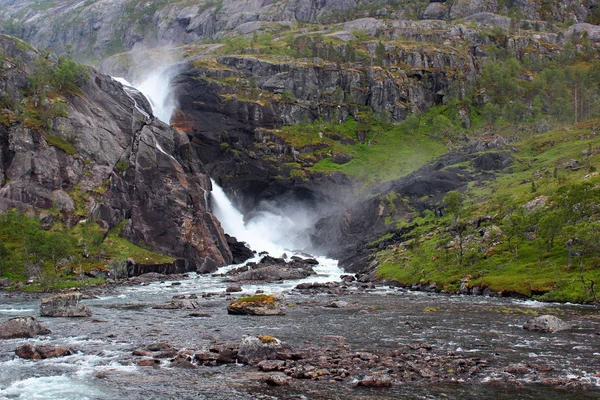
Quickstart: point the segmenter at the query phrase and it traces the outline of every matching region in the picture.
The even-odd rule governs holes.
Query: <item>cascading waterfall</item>
[[[210,195],[213,212],[220,222],[225,232],[243,242],[258,253],[266,252],[275,257],[281,257],[285,252],[289,255],[308,248],[310,244],[306,233],[314,222],[314,213],[300,206],[293,205],[284,210],[277,207],[267,208],[253,213],[253,217],[246,220],[240,211],[236,208],[220,186],[212,179],[213,190]],[[173,102],[169,99],[171,75],[168,68],[160,68],[149,74],[140,82],[131,83],[123,78],[113,78],[123,84],[135,88],[147,97],[152,107],[154,115],[165,122],[169,122],[174,108]],[[326,277],[331,280],[337,280],[343,271],[337,268],[337,261],[320,257],[321,267],[316,269],[322,279]]]

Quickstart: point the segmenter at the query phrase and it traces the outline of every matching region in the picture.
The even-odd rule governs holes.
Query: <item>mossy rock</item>
[[[265,294],[244,297],[231,301],[227,308],[228,314],[243,315],[285,315],[284,307],[282,305],[283,296],[279,295]]]

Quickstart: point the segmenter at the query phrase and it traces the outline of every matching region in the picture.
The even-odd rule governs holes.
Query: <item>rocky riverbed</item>
[[[221,399],[290,399],[479,398],[515,398],[540,399],[591,399],[600,397],[600,317],[595,307],[547,304],[510,299],[421,293],[351,282],[303,284],[295,290],[295,282],[243,287],[244,293],[226,293],[223,278],[192,275],[185,279],[97,289],[86,292],[82,303],[94,312],[90,318],[39,318],[39,295],[0,292],[0,321],[19,315],[33,315],[53,333],[32,339],[12,339],[0,341],[0,398],[35,398],[104,399],[122,397],[133,399],[192,398]],[[283,293],[285,315],[267,316],[228,315],[227,306],[233,298],[255,293],[257,289]],[[40,360],[26,360],[15,356],[15,349],[26,344],[65,347],[74,354]],[[554,333],[541,333],[524,330],[522,325],[534,316],[544,314],[555,315],[568,322],[571,329]],[[248,358],[247,345],[247,341],[282,343],[281,348],[269,352],[267,361],[261,361],[261,355]],[[173,298],[197,302],[199,309],[153,309],[155,305],[169,303]]]

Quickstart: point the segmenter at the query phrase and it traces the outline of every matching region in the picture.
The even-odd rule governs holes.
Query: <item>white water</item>
[[[140,91],[150,102],[154,115],[164,122],[169,123],[173,111],[175,107],[174,103],[169,96],[170,92],[170,82],[172,78],[168,72],[167,68],[163,68],[152,72],[139,82],[129,82],[125,79],[121,77],[114,77],[112,78],[124,85],[132,87]]]

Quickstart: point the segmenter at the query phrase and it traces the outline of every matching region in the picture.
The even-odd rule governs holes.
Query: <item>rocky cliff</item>
[[[386,20],[459,19],[489,13],[514,16],[520,24],[523,20],[557,22],[569,24],[585,22],[598,23],[597,0],[571,0],[558,2],[525,0],[515,1],[492,1],[470,0],[439,1],[375,0],[282,0],[265,2],[257,0],[240,2],[236,0],[168,1],[147,2],[138,0],[130,0],[119,2],[111,0],[83,1],[72,0],[66,1],[1,0],[0,5],[0,19],[4,32],[20,37],[37,46],[62,53],[69,48],[79,60],[98,60],[119,52],[158,46],[192,43],[207,39],[219,39],[233,32],[240,34],[251,34],[256,31],[284,28],[293,22],[312,23],[337,23],[368,17],[375,17]]]
[[[13,208],[38,214],[48,226],[58,219],[69,228],[87,220],[97,222],[104,230],[121,229],[122,236],[139,245],[188,261],[187,270],[210,271],[230,262],[232,257],[218,220],[208,211],[207,200],[211,185],[185,134],[177,131],[153,117],[148,102],[137,92],[92,69],[88,71],[80,70],[76,79],[77,86],[56,83],[60,71],[78,67],[48,55],[43,55],[24,42],[2,35],[0,39],[0,86],[1,90],[0,113],[1,172],[0,211]],[[52,72],[52,79],[46,77]]]

